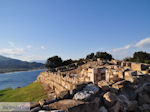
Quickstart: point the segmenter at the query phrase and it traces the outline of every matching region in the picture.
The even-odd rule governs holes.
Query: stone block
[[[121,67],[125,67],[126,66],[126,62],[121,62]]]
[[[127,67],[131,68],[131,62],[127,62],[126,64],[126,68]]]
[[[98,82],[98,86],[104,91],[108,91],[110,89],[109,86],[109,82],[108,82],[104,80]]]
[[[105,75],[105,80],[109,82],[110,80],[110,75],[113,73],[108,69],[107,68]]]
[[[108,112],[106,108],[103,106],[101,106],[98,112]]]
[[[105,105],[109,107],[110,107],[117,101],[117,97],[115,93],[108,92],[103,95]]]
[[[127,71],[123,74],[125,74],[125,78],[124,76],[125,80],[132,82],[134,82],[136,78],[135,76],[137,76],[137,71]]]
[[[147,70],[142,70],[141,72],[144,74],[148,74],[150,72]]]
[[[49,106],[51,109],[64,110],[68,111],[69,109],[77,106],[85,104],[83,103],[85,102],[75,100],[71,100],[70,98],[70,100],[68,99],[64,100],[61,100],[57,102],[50,104]]]
[[[122,70],[119,70],[118,74],[118,78],[124,79],[122,78],[124,78],[124,74]]]
[[[85,100],[83,101],[89,100],[91,96],[97,94],[99,90],[99,88],[93,84],[87,84],[89,85],[85,86],[86,87],[82,89],[84,90],[78,92],[74,95],[73,99],[78,100]]]
[[[117,70],[119,69],[119,66],[118,65],[114,65],[114,69]]]
[[[122,95],[119,95],[118,97],[118,101],[120,104],[120,110],[124,112],[132,111],[137,109],[137,101],[129,101],[129,100],[126,96]]]
[[[146,70],[148,67],[146,65],[139,63],[131,63],[131,69],[134,70],[139,71]]]

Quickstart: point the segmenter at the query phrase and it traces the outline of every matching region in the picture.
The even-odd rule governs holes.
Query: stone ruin
[[[97,61],[93,61],[85,62],[81,64],[74,64],[67,66],[56,68],[55,72],[47,71],[42,73],[38,76],[37,81],[43,84],[47,88],[53,90],[55,94],[53,94],[57,100],[54,104],[49,104],[49,107],[59,110],[63,110],[70,112],[126,112],[130,111],[139,112],[143,112],[145,110],[148,112],[150,111],[150,97],[149,93],[150,87],[150,65],[141,63],[137,63],[114,60],[108,61],[98,59]],[[62,104],[66,102],[66,105]],[[73,103],[72,105],[69,103]]]
[[[55,90],[56,93],[58,93],[64,90],[72,90],[76,88],[76,86],[81,84],[91,82],[94,84],[98,84],[99,81],[104,80],[108,81],[109,82],[115,82],[121,79],[124,79],[132,82],[134,81],[134,77],[144,74],[146,74],[150,73],[150,68],[149,70],[150,65],[143,64],[139,63],[134,63],[121,61],[113,60],[108,62],[104,62],[104,61],[99,60],[97,61],[91,61],[79,66],[78,64],[70,64],[72,65],[56,68],[56,72],[52,72],[48,71],[42,73],[38,76],[37,81],[42,83],[46,85]]]
[[[56,93],[57,94],[62,93],[60,92],[68,90],[70,91],[74,90],[78,85],[90,82],[93,82],[95,84],[102,79],[102,74],[104,78],[105,70],[105,68],[103,68],[100,62],[89,62],[87,63],[77,67],[77,65],[76,64],[72,64],[70,69],[65,69],[69,66],[65,67],[67,66],[56,68],[57,71],[55,72],[47,71],[42,73],[38,76],[37,81],[41,83],[54,90]]]

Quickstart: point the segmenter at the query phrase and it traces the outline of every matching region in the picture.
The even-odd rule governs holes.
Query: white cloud
[[[33,47],[31,45],[27,45],[26,48],[31,49]]]
[[[126,57],[132,56],[134,52],[144,50],[142,51],[147,51],[147,53],[150,49],[149,50],[150,46],[150,38],[146,38],[142,40],[141,40],[135,44],[127,45],[124,47],[112,49],[108,51],[108,52],[112,54],[114,58],[121,59],[125,58]]]
[[[41,46],[41,49],[46,49],[46,47],[45,46]]]
[[[19,55],[24,52],[24,49],[22,48],[18,48],[12,49],[7,48],[3,49],[0,49],[0,53],[6,55]]]
[[[127,45],[125,46],[120,48],[116,48],[108,51],[109,53],[113,55],[114,58],[119,59],[123,59],[124,57],[131,56],[130,48],[131,50],[132,46],[131,45]]]
[[[43,49],[43,50],[47,48],[43,45],[39,47],[41,48],[40,49],[38,48],[39,49],[34,49],[31,51],[32,46],[29,44],[23,47],[18,47],[12,42],[8,42],[8,47],[6,48],[0,48],[0,55],[6,56],[12,58],[18,59],[26,61],[33,60],[43,60],[47,59],[46,55],[43,55],[36,51],[37,50]]]
[[[22,56],[17,59],[20,59],[24,61],[28,61],[39,60],[46,60],[47,58],[48,57],[37,55],[25,55],[27,56]]]
[[[12,41],[8,42],[8,43],[10,47],[14,47],[15,46],[14,42],[10,42]]]
[[[127,46],[120,48],[116,48],[109,51],[112,52],[118,52],[123,50],[127,50],[127,49],[131,48],[131,45],[125,45]]]
[[[150,48],[150,37],[148,38],[146,38],[136,43],[135,47],[142,48]]]

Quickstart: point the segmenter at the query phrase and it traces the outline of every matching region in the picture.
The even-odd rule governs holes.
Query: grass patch
[[[34,82],[36,83],[33,83],[27,86],[22,88],[12,89],[8,88],[3,90],[0,90],[0,102],[30,102],[28,101],[36,102],[40,100],[40,99],[47,98],[46,92],[45,91],[41,84],[38,83],[38,82]]]

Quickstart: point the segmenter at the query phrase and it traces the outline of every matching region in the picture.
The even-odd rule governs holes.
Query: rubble
[[[98,82],[98,83],[99,89],[100,87],[103,91],[107,91],[111,88],[109,86],[110,84],[110,83],[104,80],[102,80]]]
[[[101,108],[100,106],[99,112],[108,112],[106,108],[103,106]]]
[[[98,87],[92,84],[88,84],[85,88],[84,87],[82,91],[78,92],[74,95],[73,99],[78,100],[85,100],[85,101],[89,99],[91,96],[96,94],[97,92],[98,94],[99,88]]]
[[[104,102],[107,107],[110,107],[116,102],[117,98],[116,94],[114,93],[108,92],[104,94],[103,99],[104,97]]]
[[[115,60],[109,61],[105,61],[99,60],[97,61],[90,61],[86,63],[78,64],[73,64],[66,67],[57,68],[55,72],[43,72],[38,76],[37,81],[45,85],[53,90],[56,97],[51,100],[47,101],[47,99],[38,101],[40,102],[31,106],[32,111],[39,110],[54,112],[130,112],[128,111],[137,112],[150,112],[150,75],[149,73],[150,69],[150,65],[146,65],[141,63],[135,63]]]

